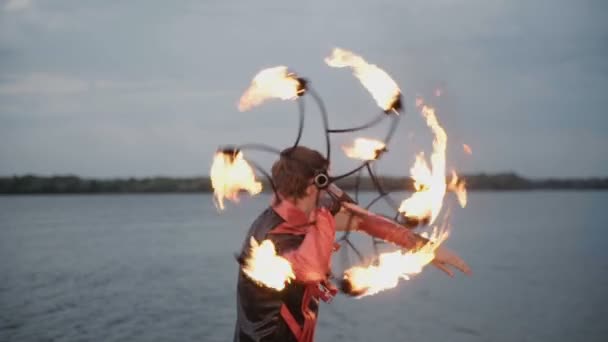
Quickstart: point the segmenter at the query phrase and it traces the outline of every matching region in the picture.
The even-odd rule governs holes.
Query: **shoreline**
[[[189,194],[212,193],[211,182],[208,176],[184,178],[172,177],[128,178],[103,179],[83,178],[72,175],[48,176],[24,175],[18,176],[0,177],[0,195],[16,195],[99,194]],[[553,178],[541,179],[528,179],[513,173],[502,173],[498,174],[482,174],[462,175],[468,191],[536,191],[540,190],[601,191],[608,190],[608,177],[557,179]],[[414,191],[413,181],[408,177],[395,177],[379,176],[385,190],[392,192],[406,191]],[[354,176],[336,182],[340,187],[347,191],[356,190],[356,180]],[[373,183],[370,178],[361,178],[359,188],[362,192],[375,190]],[[270,188],[267,182],[262,181],[265,192],[269,192]]]

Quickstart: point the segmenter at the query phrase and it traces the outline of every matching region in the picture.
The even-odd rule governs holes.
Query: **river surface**
[[[267,204],[268,197],[243,198],[239,205],[231,205],[221,214],[217,212],[209,195],[189,195],[0,196],[0,341],[231,341],[234,325],[237,264],[232,254],[239,249],[250,223]],[[430,267],[413,279],[401,282],[395,289],[360,299],[339,296],[330,304],[322,304],[317,332],[317,341],[608,341],[608,192],[478,192],[470,195],[468,208],[452,210],[452,233],[446,244],[469,262],[475,274],[470,277],[459,275],[452,279]]]

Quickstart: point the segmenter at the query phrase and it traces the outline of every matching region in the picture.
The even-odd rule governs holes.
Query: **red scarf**
[[[326,301],[330,299],[332,294],[335,294],[335,288],[328,283],[327,279],[330,269],[331,255],[334,249],[335,231],[335,220],[329,211],[324,208],[315,209],[308,217],[303,211],[287,200],[283,199],[279,204],[273,205],[273,210],[285,221],[269,233],[272,234],[282,234],[305,235],[303,242],[298,248],[283,255],[291,264],[296,276],[296,280],[307,285],[302,302],[301,310],[305,319],[304,326],[299,326],[285,305],[281,308],[281,315],[300,342],[313,342],[314,334],[316,323],[316,314],[309,309],[310,301],[314,300],[318,302],[319,298]],[[325,286],[325,290],[321,290],[319,286]]]

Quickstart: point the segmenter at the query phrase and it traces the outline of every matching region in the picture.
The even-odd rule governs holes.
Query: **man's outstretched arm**
[[[416,249],[422,247],[427,241],[427,240],[415,234],[410,230],[405,228],[386,218],[368,211],[352,203],[342,203],[342,210],[335,215],[336,231],[359,231],[382,240],[387,241],[407,249]]]
[[[343,209],[335,215],[336,225],[336,230],[343,231],[347,230],[364,232],[369,235],[411,250],[415,250],[421,247],[428,242],[428,240],[416,234],[391,220],[370,212],[352,203],[342,203]],[[435,258],[432,263],[443,272],[452,277],[453,273],[450,267],[453,267],[468,275],[472,274],[470,268],[457,254],[440,245],[435,251]]]

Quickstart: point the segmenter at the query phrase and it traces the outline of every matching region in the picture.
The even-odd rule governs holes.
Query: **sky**
[[[435,0],[364,0],[256,1],[190,0],[171,1],[149,0],[117,1],[45,0],[0,0],[0,175],[33,173],[42,175],[69,174],[91,177],[195,176],[208,174],[214,152],[219,145],[261,142],[281,148],[292,144],[297,128],[297,105],[291,101],[272,101],[242,114],[235,104],[256,73],[266,67],[285,65],[309,80],[328,106],[331,127],[346,127],[360,124],[379,114],[379,108],[347,69],[330,69],[323,60],[335,46],[348,49],[386,70],[400,86],[407,108],[387,155],[376,165],[380,174],[407,175],[418,151],[431,152],[431,135],[413,101],[418,95],[437,108],[437,117],[448,133],[448,167],[466,173],[516,172],[531,178],[608,176],[608,2],[601,0]],[[344,158],[340,147],[358,136],[382,137],[388,128],[382,126],[367,132],[332,137],[332,169],[336,174],[357,164]],[[312,147],[324,149],[320,120],[313,101],[304,97],[307,113],[303,143]],[[248,156],[269,167],[274,157],[254,154]],[[463,143],[472,147],[472,156],[463,151]]]

